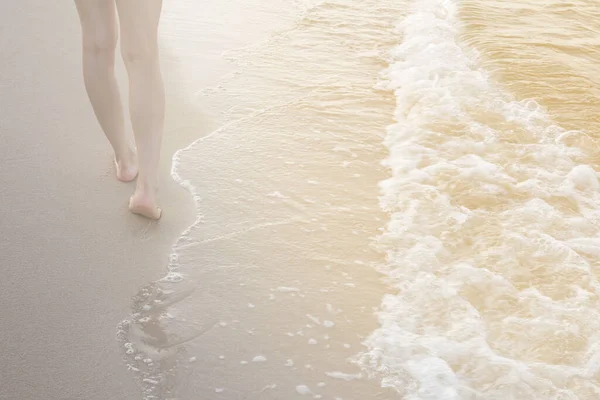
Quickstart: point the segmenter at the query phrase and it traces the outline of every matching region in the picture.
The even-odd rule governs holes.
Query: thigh
[[[158,50],[158,28],[162,6],[162,0],[116,0],[120,25],[121,39],[121,45],[124,55],[135,53],[139,53],[143,54],[154,53]]]
[[[75,0],[75,2],[81,22],[84,45],[96,48],[115,48],[118,37],[118,31],[117,18],[114,0]]]

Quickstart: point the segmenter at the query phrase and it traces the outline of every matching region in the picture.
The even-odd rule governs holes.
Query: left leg
[[[75,0],[80,19],[82,31],[82,56],[84,81],[87,93],[98,121],[101,127],[113,148],[117,170],[117,178],[122,181],[131,181],[137,176],[137,169],[135,154],[127,138],[125,130],[122,104],[115,74],[115,50],[117,45],[118,31],[116,10],[114,0]]]

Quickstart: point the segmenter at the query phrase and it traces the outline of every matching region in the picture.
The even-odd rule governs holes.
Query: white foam
[[[380,270],[389,276],[397,292],[384,296],[379,314],[380,326],[364,343],[369,349],[356,359],[367,373],[380,377],[383,386],[394,388],[408,399],[431,400],[485,398],[538,398],[542,392],[546,399],[581,398],[600,392],[600,385],[586,378],[594,375],[600,366],[600,316],[597,310],[600,285],[591,271],[591,262],[600,256],[600,202],[598,176],[593,169],[583,163],[583,151],[563,144],[564,137],[575,134],[557,126],[538,103],[530,99],[518,101],[498,87],[479,63],[476,51],[461,44],[457,0],[415,0],[405,18],[397,26],[404,42],[391,51],[392,62],[378,87],[393,91],[396,97],[395,123],[388,128],[384,142],[390,153],[384,164],[390,169],[391,177],[380,183],[382,208],[392,216],[379,243],[388,250],[388,262]]]
[[[297,385],[296,388],[296,392],[301,395],[311,395],[312,393],[312,392],[308,386],[304,385]]]
[[[299,292],[299,289],[294,287],[287,287],[281,286],[277,288],[277,291],[287,293]]]
[[[321,324],[320,319],[310,314],[305,315],[312,321],[316,324],[318,325],[322,325]]]
[[[353,374],[345,373],[338,371],[334,371],[330,372],[327,372],[326,375],[332,378],[337,379],[348,381],[356,380],[361,378],[361,374]]]

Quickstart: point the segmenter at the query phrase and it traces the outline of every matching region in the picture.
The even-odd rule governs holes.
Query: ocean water
[[[119,326],[119,339],[127,365],[141,386],[144,399],[292,399],[296,398],[444,400],[465,399],[595,399],[600,397],[600,321],[598,314],[600,236],[599,153],[596,139],[600,12],[592,1],[404,0],[298,0],[291,5],[275,1],[242,20],[251,25],[267,17],[279,22],[259,39],[231,47],[222,57],[232,68],[215,86],[194,85],[193,53],[184,74],[190,85],[190,97],[199,109],[218,115],[220,127],[174,155],[173,177],[194,195],[199,218],[175,243],[165,278],[144,287],[135,297],[131,316]],[[199,36],[189,15],[199,6],[181,1],[183,11],[173,28]],[[182,48],[181,33],[172,37],[173,48]]]

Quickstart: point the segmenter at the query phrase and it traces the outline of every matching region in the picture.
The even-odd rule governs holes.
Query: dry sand
[[[163,275],[170,247],[181,231],[193,221],[193,203],[188,193],[170,179],[169,168],[173,152],[213,127],[200,115],[188,116],[185,124],[175,123],[186,110],[177,99],[176,89],[167,76],[168,107],[160,196],[165,216],[157,225],[127,212],[127,201],[134,185],[120,183],[114,177],[110,148],[95,119],[85,93],[81,76],[79,24],[74,6],[70,1],[51,2],[26,0],[0,3],[0,95],[0,270],[0,300],[2,307],[0,322],[0,399],[135,399],[141,396],[121,359],[115,338],[116,325],[129,313],[130,299],[142,285]],[[165,76],[173,64],[172,59],[165,67]]]

